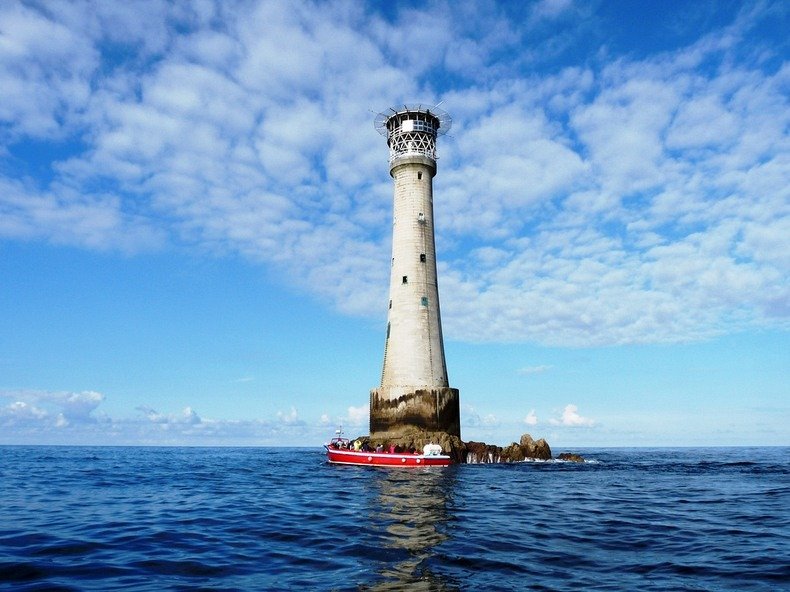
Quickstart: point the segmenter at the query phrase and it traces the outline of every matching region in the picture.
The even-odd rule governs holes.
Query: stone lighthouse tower
[[[430,432],[443,432],[460,438],[459,391],[449,386],[444,353],[438,289],[434,233],[433,178],[436,173],[436,139],[450,128],[452,118],[440,108],[417,105],[403,105],[379,114],[375,121],[376,129],[388,139],[390,174],[394,181],[393,234],[388,314],[381,385],[370,392],[370,435],[396,434],[412,428]]]

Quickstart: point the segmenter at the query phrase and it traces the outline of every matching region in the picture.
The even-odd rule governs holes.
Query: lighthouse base
[[[370,435],[382,433],[398,432],[411,428],[432,432],[442,432],[460,438],[459,389],[447,387],[381,387],[370,391]]]

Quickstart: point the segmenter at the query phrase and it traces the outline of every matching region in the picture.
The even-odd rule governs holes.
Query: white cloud
[[[16,419],[27,420],[40,420],[48,415],[46,411],[28,403],[23,401],[15,401],[2,409],[2,413],[8,417],[12,417]]]
[[[57,244],[74,245],[101,250],[114,249],[129,252],[158,248],[164,241],[164,234],[149,223],[146,217],[131,215],[123,211],[121,200],[116,196],[104,194],[100,195],[81,194],[68,187],[58,186],[40,192],[20,182],[0,178],[0,236],[18,239],[45,239]]]
[[[523,421],[525,425],[533,426],[538,424],[538,419],[533,408],[525,417]]]
[[[0,4],[0,85],[3,89],[3,99],[0,103],[0,122],[8,126],[7,130],[12,136],[25,135],[37,138],[58,137],[73,123],[76,113],[85,107],[90,95],[89,78],[99,64],[99,54],[89,38],[65,23],[47,17],[41,12],[19,3],[12,2]]]
[[[359,427],[368,425],[369,419],[369,405],[365,404],[357,407],[352,406],[348,407],[346,421],[349,426]]]
[[[568,404],[564,409],[559,419],[550,418],[550,423],[555,426],[578,427],[590,427],[595,424],[594,420],[581,416],[578,412],[578,407],[573,404]]]
[[[373,31],[374,39],[380,43],[382,51],[386,53],[389,60],[404,71],[419,75],[440,63],[452,39],[452,26],[436,26],[436,23],[425,19],[424,11],[410,8],[399,11],[398,18],[394,23],[376,22]],[[435,15],[440,18],[448,13],[447,7],[438,7],[442,15]],[[453,20],[447,20],[448,25]]]
[[[62,408],[62,412],[65,417],[72,420],[79,419],[84,420],[89,419],[94,410],[104,401],[104,395],[95,391],[84,391],[77,393],[63,393],[59,402]]]
[[[172,426],[190,426],[199,425],[204,422],[197,413],[190,407],[185,407],[181,413],[173,414],[161,414],[149,406],[137,406],[137,410],[141,412],[149,422],[159,424],[166,428]]]
[[[500,421],[495,414],[488,414],[482,419],[482,424],[487,427],[495,427],[501,425]]]
[[[328,416],[323,416],[316,423],[301,420],[295,407],[286,412],[277,412],[275,420],[257,419],[215,419],[203,417],[191,405],[176,413],[163,413],[147,405],[138,405],[136,415],[129,417],[112,417],[98,409],[105,400],[104,394],[93,391],[72,392],[58,391],[0,390],[0,444],[44,443],[49,444],[136,445],[317,445],[325,439]]]
[[[104,400],[104,395],[94,391],[71,392],[66,391],[7,390],[0,392],[0,400],[4,399],[10,401],[4,406],[0,406],[0,422],[9,427],[21,423],[32,425],[63,427],[70,424],[78,424],[95,423],[98,418],[93,413]]]
[[[12,3],[0,7],[0,85],[5,91],[0,117],[5,144],[50,138],[69,139],[66,156],[53,157],[47,175],[35,181],[27,170],[0,178],[0,237],[133,252],[177,242],[220,255],[236,253],[274,268],[279,276],[349,315],[379,315],[386,298],[391,196],[384,141],[372,131],[370,111],[401,100],[436,99],[435,74],[459,77],[444,105],[455,117],[452,136],[442,137],[435,198],[445,333],[449,338],[472,341],[520,341],[580,346],[693,340],[752,327],[788,327],[789,263],[784,245],[789,225],[786,90],[790,67],[768,68],[761,59],[742,56],[743,38],[770,7],[757,3],[729,26],[678,50],[644,58],[595,59],[587,65],[524,77],[522,64],[542,58],[521,45],[543,20],[582,18],[572,1],[546,0],[533,5],[523,23],[493,9],[470,25],[470,7],[399,8],[391,21],[355,5],[260,2],[241,10],[150,2],[132,5],[69,3],[41,9]],[[568,32],[546,44],[546,56],[555,56],[571,39]],[[501,60],[503,50],[517,53],[519,60]],[[104,47],[125,49],[101,55]]]
[[[573,0],[541,0],[535,4],[532,10],[535,18],[543,18],[550,19],[554,18],[573,7]]]
[[[771,238],[780,235],[772,230],[787,222],[787,184],[774,176],[780,169],[787,178],[786,137],[766,120],[787,120],[787,111],[780,87],[787,74],[783,69],[772,75],[749,69],[735,69],[711,76],[689,67],[688,53],[721,52],[721,45],[701,46],[632,64],[621,60],[597,73],[590,100],[578,95],[556,104],[570,116],[566,129],[554,128],[555,137],[564,138],[585,160],[560,207],[547,213],[537,202],[528,213],[535,223],[529,233],[497,223],[499,218],[520,222],[511,205],[495,199],[473,199],[488,209],[475,213],[458,208],[458,220],[483,228],[497,224],[483,248],[510,252],[498,266],[487,267],[461,253],[447,264],[441,277],[447,332],[455,338],[481,340],[529,340],[558,345],[585,345],[692,340],[757,325],[788,323],[767,311],[784,310],[776,305],[790,296],[781,277],[787,274],[788,262],[766,262],[767,253],[785,253],[783,248],[752,249],[749,242],[764,227]],[[757,154],[769,155],[769,184],[758,189],[744,182],[752,169],[765,166]],[[693,116],[707,132],[693,145],[677,136],[682,126],[690,125]],[[450,216],[455,210],[464,200],[463,190],[450,194]],[[717,244],[715,249],[700,249],[700,241]],[[470,231],[461,226],[452,229],[458,237]],[[486,150],[486,142],[477,142],[478,149]],[[538,87],[538,101],[546,100]],[[712,109],[703,120],[706,105]]]
[[[462,425],[472,428],[493,428],[501,426],[503,424],[496,415],[492,413],[489,413],[482,417],[472,406],[463,406],[461,415],[462,419]]]
[[[289,412],[278,412],[277,415],[279,421],[286,425],[304,425],[304,421],[301,420],[295,407],[292,406]]]

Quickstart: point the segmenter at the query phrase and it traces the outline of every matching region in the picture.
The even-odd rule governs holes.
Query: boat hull
[[[432,455],[401,453],[387,453],[367,452],[333,448],[325,445],[328,463],[364,466],[407,467],[438,466],[448,466],[451,460],[449,456],[443,455]]]

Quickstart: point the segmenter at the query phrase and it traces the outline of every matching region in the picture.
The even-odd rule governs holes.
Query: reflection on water
[[[457,471],[455,467],[376,471],[376,486],[378,495],[371,497],[371,522],[381,528],[379,535],[382,546],[388,550],[387,556],[394,556],[398,559],[382,565],[378,573],[385,580],[364,589],[375,590],[401,590],[405,589],[421,591],[454,590],[459,587],[442,576],[432,573],[426,560],[431,557],[433,548],[447,539],[448,503],[456,483]]]
[[[0,447],[0,590],[285,590],[406,590],[635,590],[653,592],[682,589],[748,592],[785,589],[790,576],[787,535],[790,489],[789,448],[617,449],[590,451],[601,463],[522,463],[408,470],[329,465],[319,451],[279,449]]]

